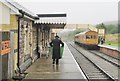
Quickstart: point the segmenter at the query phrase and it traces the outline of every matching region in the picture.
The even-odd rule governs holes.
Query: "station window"
[[[10,40],[10,32],[4,31],[2,33],[2,41]]]

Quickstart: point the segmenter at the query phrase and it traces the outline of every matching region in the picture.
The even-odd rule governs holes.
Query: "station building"
[[[33,26],[34,20],[38,17],[20,5],[15,2],[9,2],[5,0],[2,0],[0,3],[1,12],[0,13],[1,18],[0,27],[1,38],[2,38],[0,42],[1,42],[1,49],[0,54],[1,58],[1,66],[0,64],[1,70],[2,71],[1,74],[2,74],[1,77],[3,79],[8,79],[12,77],[15,73],[15,70],[19,68],[17,67],[20,66],[21,70],[25,70],[32,62],[32,58],[34,58],[36,53],[33,52],[36,50],[36,45],[32,42],[37,40],[32,37],[37,34],[35,32],[36,28]],[[18,36],[18,31],[19,33],[19,39]],[[18,55],[18,50],[19,52],[19,58]],[[31,30],[33,29],[34,31]],[[18,46],[19,44],[19,48]],[[29,59],[29,63],[28,61]]]
[[[65,20],[66,14],[39,14],[37,15],[33,13],[17,3],[12,1],[5,0],[1,0],[0,3],[0,80],[5,79],[9,79],[11,78],[19,72],[24,72],[31,64],[37,60],[37,58],[40,58],[40,53],[41,55],[42,50],[47,50],[47,45],[54,37],[55,33],[53,32],[52,31],[53,28],[64,28],[66,21]]]

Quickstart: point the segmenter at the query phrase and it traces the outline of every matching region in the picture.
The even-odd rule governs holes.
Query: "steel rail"
[[[107,56],[117,60],[120,60],[120,59],[107,54],[105,55]],[[99,51],[99,53],[102,53],[102,52]],[[103,54],[104,54],[105,53],[103,53]]]
[[[103,59],[106,61],[107,61],[112,64],[118,67],[120,67],[120,65],[107,59],[91,51],[85,50]]]
[[[89,61],[95,66],[96,66],[97,70],[98,69],[110,79],[110,80],[115,81],[117,81],[115,79],[106,72],[96,64],[91,60],[87,57],[81,52],[71,44],[69,42],[69,44],[81,54]]]

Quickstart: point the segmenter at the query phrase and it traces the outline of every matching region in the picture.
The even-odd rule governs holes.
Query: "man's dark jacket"
[[[60,39],[57,38],[53,40],[52,41],[50,44],[51,47],[53,47],[53,54],[52,52],[53,56],[52,54],[52,59],[60,59],[60,45],[61,43],[63,48],[64,44]]]

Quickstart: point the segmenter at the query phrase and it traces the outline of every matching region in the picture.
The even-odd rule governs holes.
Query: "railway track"
[[[101,58],[105,60],[106,61],[107,61],[112,64],[118,67],[119,69],[120,65],[119,62],[118,64],[119,59],[113,57],[99,52],[94,50],[90,51],[92,50],[88,50],[80,47],[80,48],[85,50]],[[79,45],[78,44],[78,46],[79,46]]]
[[[96,52],[106,55],[108,57],[118,60],[120,60],[119,58],[114,57],[110,55],[105,54],[99,51]]]
[[[118,62],[120,60],[116,58],[105,54],[99,52],[95,50],[91,50],[93,51],[85,49],[81,47],[80,48],[85,50],[101,58],[105,60],[106,61],[107,61],[112,64],[118,67],[119,69],[120,65]],[[76,45],[77,45],[77,44],[76,43]],[[79,46],[79,45],[78,44],[78,46]]]
[[[100,67],[98,67],[100,66],[96,64],[90,59],[77,49],[76,47],[69,43],[67,43],[68,46],[76,60],[81,68],[88,79],[90,81],[118,81],[115,79],[104,70]]]
[[[120,64],[118,63],[118,59],[116,59],[112,57],[101,53],[96,51],[88,51],[97,56],[98,56],[106,61],[110,62],[112,64],[118,67],[120,67]]]

